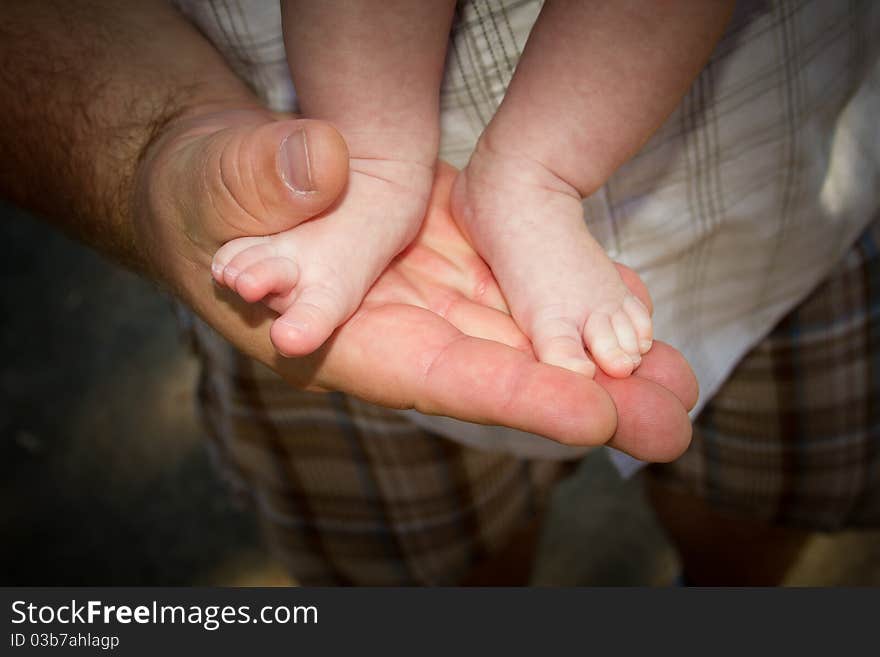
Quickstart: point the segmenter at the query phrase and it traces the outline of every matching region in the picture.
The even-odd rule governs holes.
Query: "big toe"
[[[347,318],[353,310],[342,298],[340,294],[331,288],[317,285],[313,285],[304,288],[296,297],[291,305],[273,324],[270,331],[270,336],[274,346],[283,356],[292,357],[307,355],[318,349]]]
[[[588,377],[593,377],[595,373],[595,365],[587,356],[577,326],[573,321],[559,320],[539,323],[534,329],[531,336],[534,350],[539,360],[545,363],[573,371]]]
[[[602,312],[594,312],[589,317],[584,327],[583,338],[592,356],[603,371],[613,377],[622,378],[630,375],[638,363],[634,358],[630,356],[621,344],[612,321],[612,316]]]

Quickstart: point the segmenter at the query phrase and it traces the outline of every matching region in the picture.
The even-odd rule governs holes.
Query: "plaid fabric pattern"
[[[229,358],[224,346],[211,339],[199,341],[203,365],[199,403],[211,437],[214,456],[235,491],[257,511],[280,558],[301,584],[420,585],[454,584],[460,581],[477,563],[505,546],[515,531],[542,511],[555,482],[570,470],[570,462],[522,460],[508,454],[471,449],[417,427],[407,419],[339,393],[324,394],[295,391],[267,369],[240,355]]]
[[[650,475],[719,506],[755,515],[776,524],[829,530],[880,525],[880,214],[835,270],[801,305],[783,319],[770,335],[746,356],[696,420],[693,444],[675,463],[650,466]]]
[[[773,1],[740,2],[728,31],[682,103],[644,148],[583,205],[590,229],[614,257],[639,270],[654,297],[656,334],[682,350],[697,372],[706,406],[698,421],[693,447],[677,464],[651,467],[652,474],[715,503],[748,511],[776,522],[819,528],[878,524],[878,412],[871,407],[880,389],[877,315],[880,301],[877,223],[852,247],[880,206],[877,147],[880,141],[880,67],[877,54],[880,5],[871,2]],[[477,559],[498,549],[520,523],[538,510],[566,464],[516,456],[515,440],[508,453],[475,449],[505,442],[477,427],[378,409],[342,395],[318,395],[293,391],[262,367],[247,361],[197,321],[194,335],[204,363],[201,401],[219,461],[242,495],[252,501],[295,576],[305,583],[447,583],[457,581]],[[459,3],[441,96],[442,156],[459,167],[465,164],[476,140],[502,98],[541,3],[537,0],[477,0]],[[285,65],[277,4],[253,0],[176,0],[271,108],[292,109],[297,101]],[[546,458],[561,458],[556,445]]]

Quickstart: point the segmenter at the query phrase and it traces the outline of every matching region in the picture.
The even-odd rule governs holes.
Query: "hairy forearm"
[[[671,113],[708,60],[729,19],[734,4],[733,0],[547,0],[530,37],[495,123],[489,130],[496,144],[515,144],[519,151],[542,162],[584,195],[590,194],[641,147]]]
[[[132,226],[133,180],[145,149],[170,120],[197,109],[233,101],[256,102],[207,41],[163,0],[43,0],[39,2],[11,2],[0,5],[0,146],[4,155],[0,164],[0,195],[43,216],[81,240],[135,269],[150,269]]]

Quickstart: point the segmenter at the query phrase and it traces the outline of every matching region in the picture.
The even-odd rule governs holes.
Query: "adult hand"
[[[440,163],[430,209],[416,241],[392,263],[369,292],[361,307],[320,350],[304,358],[286,359],[274,352],[268,332],[274,313],[258,304],[245,304],[236,295],[214,286],[209,269],[213,253],[223,242],[236,237],[268,234],[286,229],[323,211],[342,193],[347,175],[347,154],[340,136],[325,123],[277,117],[259,109],[226,110],[180,118],[169,125],[143,160],[137,179],[136,227],[154,270],[202,317],[242,351],[268,365],[296,387],[344,391],[385,407],[408,408],[474,422],[498,424],[533,432],[567,444],[592,445],[608,443],[647,461],[677,458],[690,441],[690,424],[685,411],[696,402],[697,390],[692,371],[678,352],[657,341],[634,376],[619,381],[599,374],[595,381],[536,361],[526,339],[509,316],[494,277],[451,220],[448,204],[449,190],[455,171]],[[648,295],[635,273],[622,269],[627,284],[649,305]]]
[[[589,380],[536,362],[508,332],[492,277],[449,221],[442,192],[417,243],[383,277],[365,305],[320,352],[306,359],[284,360],[276,355],[268,338],[269,312],[258,305],[246,305],[215,290],[208,269],[213,251],[230,238],[278,231],[319,212],[335,199],[347,180],[346,148],[332,128],[318,122],[298,122],[267,113],[218,52],[166,0],[0,3],[0,53],[5,64],[0,75],[0,139],[5,159],[0,171],[0,195],[41,215],[106,254],[163,281],[244,352],[272,365],[294,385],[346,391],[387,406],[411,407],[468,420],[508,424],[572,443],[600,444],[616,429],[615,444],[646,458],[672,458],[685,447],[690,429],[683,411],[697,394],[690,370],[677,354],[657,343],[640,368],[640,376],[623,381]],[[499,337],[498,343],[466,334]],[[449,176],[441,172],[438,191]]]

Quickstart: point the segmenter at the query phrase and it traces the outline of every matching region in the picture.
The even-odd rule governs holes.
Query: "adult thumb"
[[[228,128],[215,133],[203,143],[202,162],[205,199],[210,210],[218,215],[213,237],[221,242],[238,237],[273,234],[293,227],[319,214],[331,205],[343,191],[348,177],[348,150],[339,132],[328,123],[307,119],[293,119]]]

